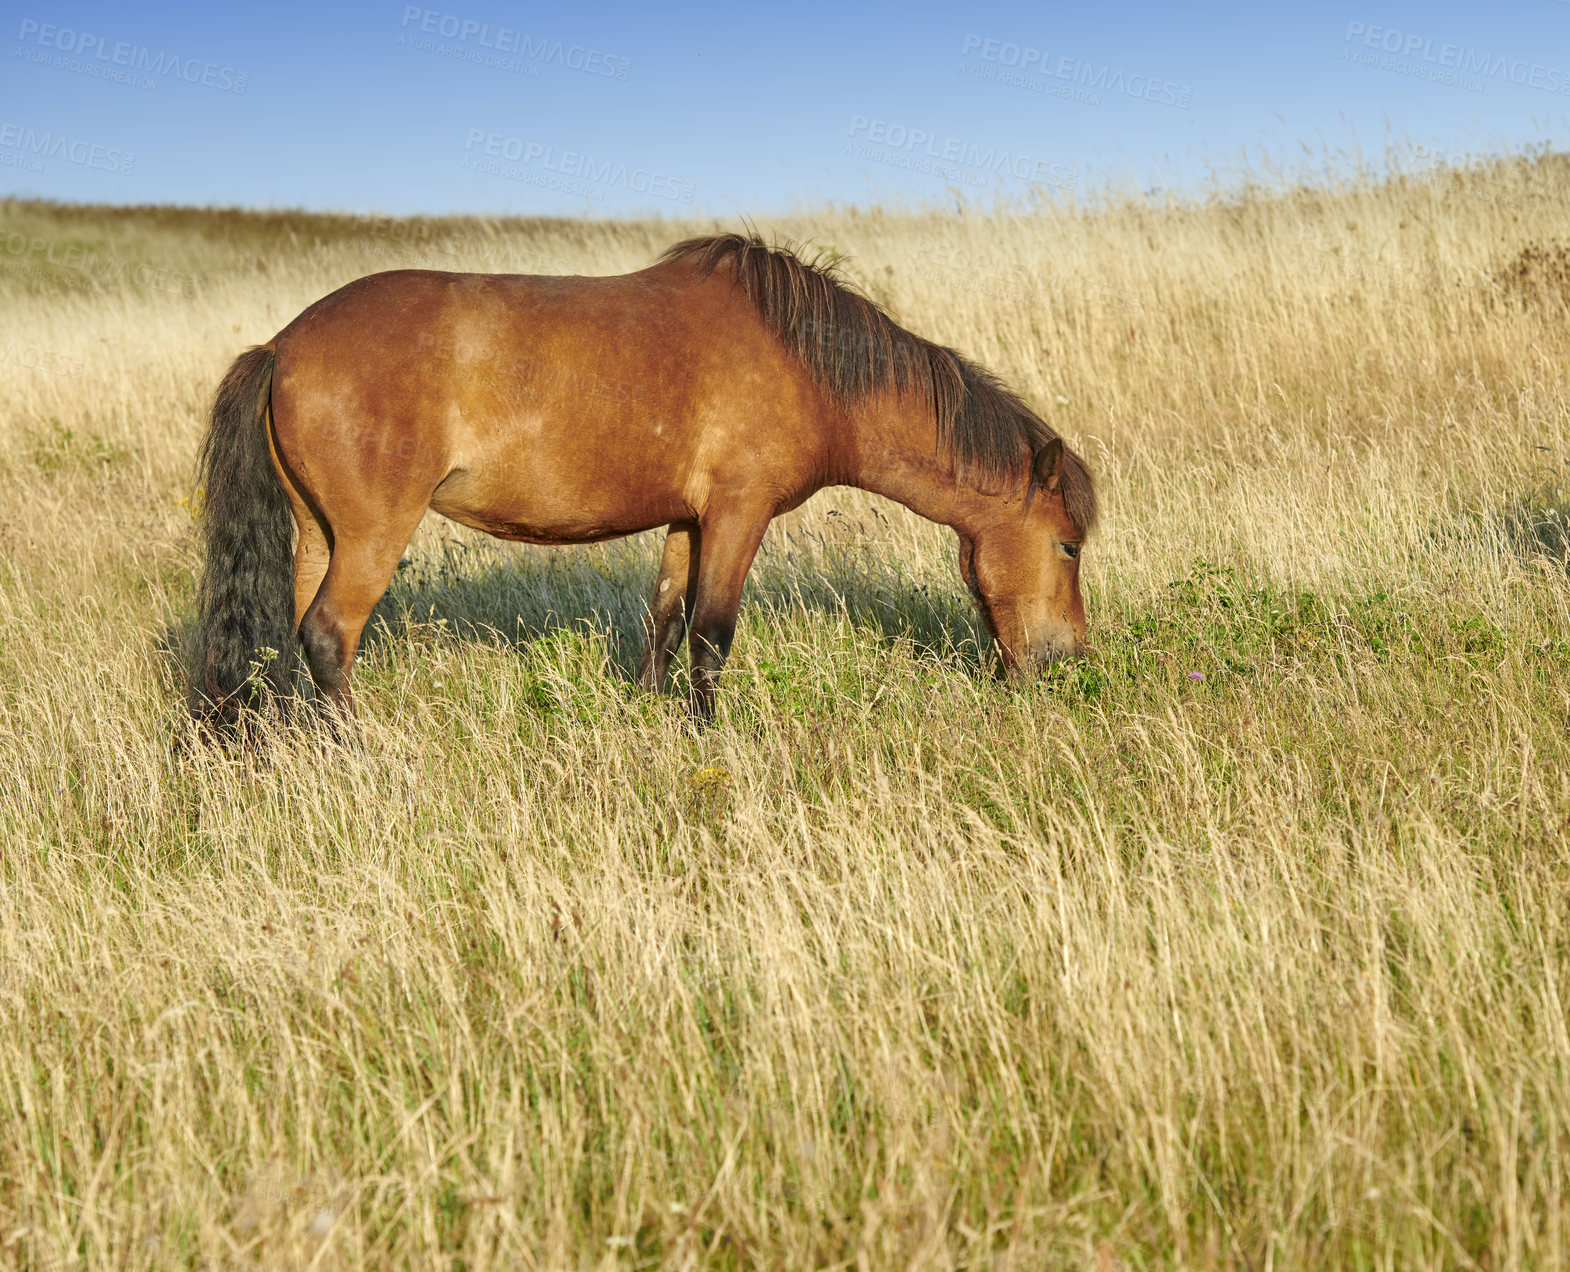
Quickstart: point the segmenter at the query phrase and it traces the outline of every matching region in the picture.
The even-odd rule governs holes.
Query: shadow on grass
[[[538,548],[453,538],[420,553],[401,567],[366,625],[362,650],[399,643],[409,627],[442,624],[455,639],[522,649],[557,633],[590,631],[604,635],[611,677],[632,683],[642,654],[643,620],[655,580],[663,531],[592,547]],[[757,658],[771,658],[770,637],[784,637],[803,618],[845,623],[857,636],[889,644],[907,644],[918,658],[960,666],[974,675],[990,664],[990,638],[958,581],[913,581],[895,560],[879,555],[873,543],[858,540],[836,543],[798,532],[771,535],[758,555],[744,594],[741,637]],[[173,686],[183,697],[196,676],[196,618],[188,611],[162,627],[155,648]],[[295,684],[304,696],[312,697],[302,658],[295,657]],[[685,665],[685,648],[672,667]]]
[[[1491,506],[1476,500],[1453,512],[1431,532],[1439,542],[1471,542],[1491,546],[1528,564],[1546,564],[1551,568],[1570,575],[1570,478],[1555,474],[1527,492]]]
[[[1511,551],[1525,561],[1545,557],[1570,574],[1570,493],[1561,487],[1550,491],[1538,492],[1510,503],[1493,516],[1494,521]]]
[[[458,638],[521,647],[560,631],[588,627],[607,636],[612,675],[631,682],[642,652],[644,617],[657,572],[662,532],[586,548],[533,548],[454,540],[422,554],[401,569],[367,625],[366,647],[393,639],[406,625],[445,622]],[[877,642],[908,642],[919,656],[979,668],[990,641],[969,599],[958,586],[916,581],[866,543],[827,544],[815,536],[805,546],[800,535],[777,535],[765,543],[749,577],[742,607],[744,630],[750,615],[774,627],[787,626],[800,614],[842,619]]]

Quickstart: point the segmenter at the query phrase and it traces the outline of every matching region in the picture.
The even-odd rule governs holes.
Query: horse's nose
[[[1073,636],[1073,651],[1067,656],[1076,657],[1087,657],[1091,650],[1091,644],[1088,632],[1088,619],[1082,617],[1077,624],[1070,619],[1066,610],[1061,616],[1065,625]]]

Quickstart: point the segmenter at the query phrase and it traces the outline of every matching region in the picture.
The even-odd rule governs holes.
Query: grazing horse
[[[221,728],[238,723],[246,706],[290,693],[296,637],[320,696],[350,711],[350,671],[365,625],[427,509],[499,537],[536,544],[585,544],[669,526],[646,628],[640,683],[659,691],[673,655],[690,628],[692,715],[709,719],[719,674],[731,647],[744,581],[769,522],[828,485],[872,490],[958,532],[960,570],[1011,673],[1083,651],[1086,623],[1078,580],[1081,545],[1096,516],[1094,486],[1083,460],[992,374],[955,352],[909,333],[825,266],[736,233],[678,243],[648,269],[617,277],[494,275],[402,270],[362,277],[314,303],[270,341],[241,355],[221,381],[202,453],[206,565],[199,591],[201,652],[191,706],[198,719]]]

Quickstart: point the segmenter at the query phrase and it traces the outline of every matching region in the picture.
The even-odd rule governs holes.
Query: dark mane
[[[732,263],[738,283],[768,325],[830,395],[847,407],[873,394],[890,391],[917,396],[930,405],[940,445],[951,453],[958,470],[986,484],[1025,477],[1030,458],[1058,434],[992,373],[950,349],[921,338],[897,325],[879,305],[854,290],[830,263],[803,260],[787,248],[770,248],[756,235],[729,234],[685,240],[666,251],[660,261],[693,260],[705,275],[727,261]],[[1093,481],[1081,457],[1065,449],[1062,482],[1066,511],[1083,534],[1093,526],[1097,510]]]

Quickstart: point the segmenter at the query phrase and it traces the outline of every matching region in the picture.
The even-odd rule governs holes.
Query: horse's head
[[[1066,459],[1062,441],[1054,438],[1034,456],[1032,484],[1022,512],[1016,501],[998,501],[998,513],[960,531],[960,571],[999,647],[1008,671],[1018,677],[1054,660],[1083,655],[1087,648],[1086,618],[1079,585],[1080,555],[1086,531],[1070,514],[1064,484]]]

